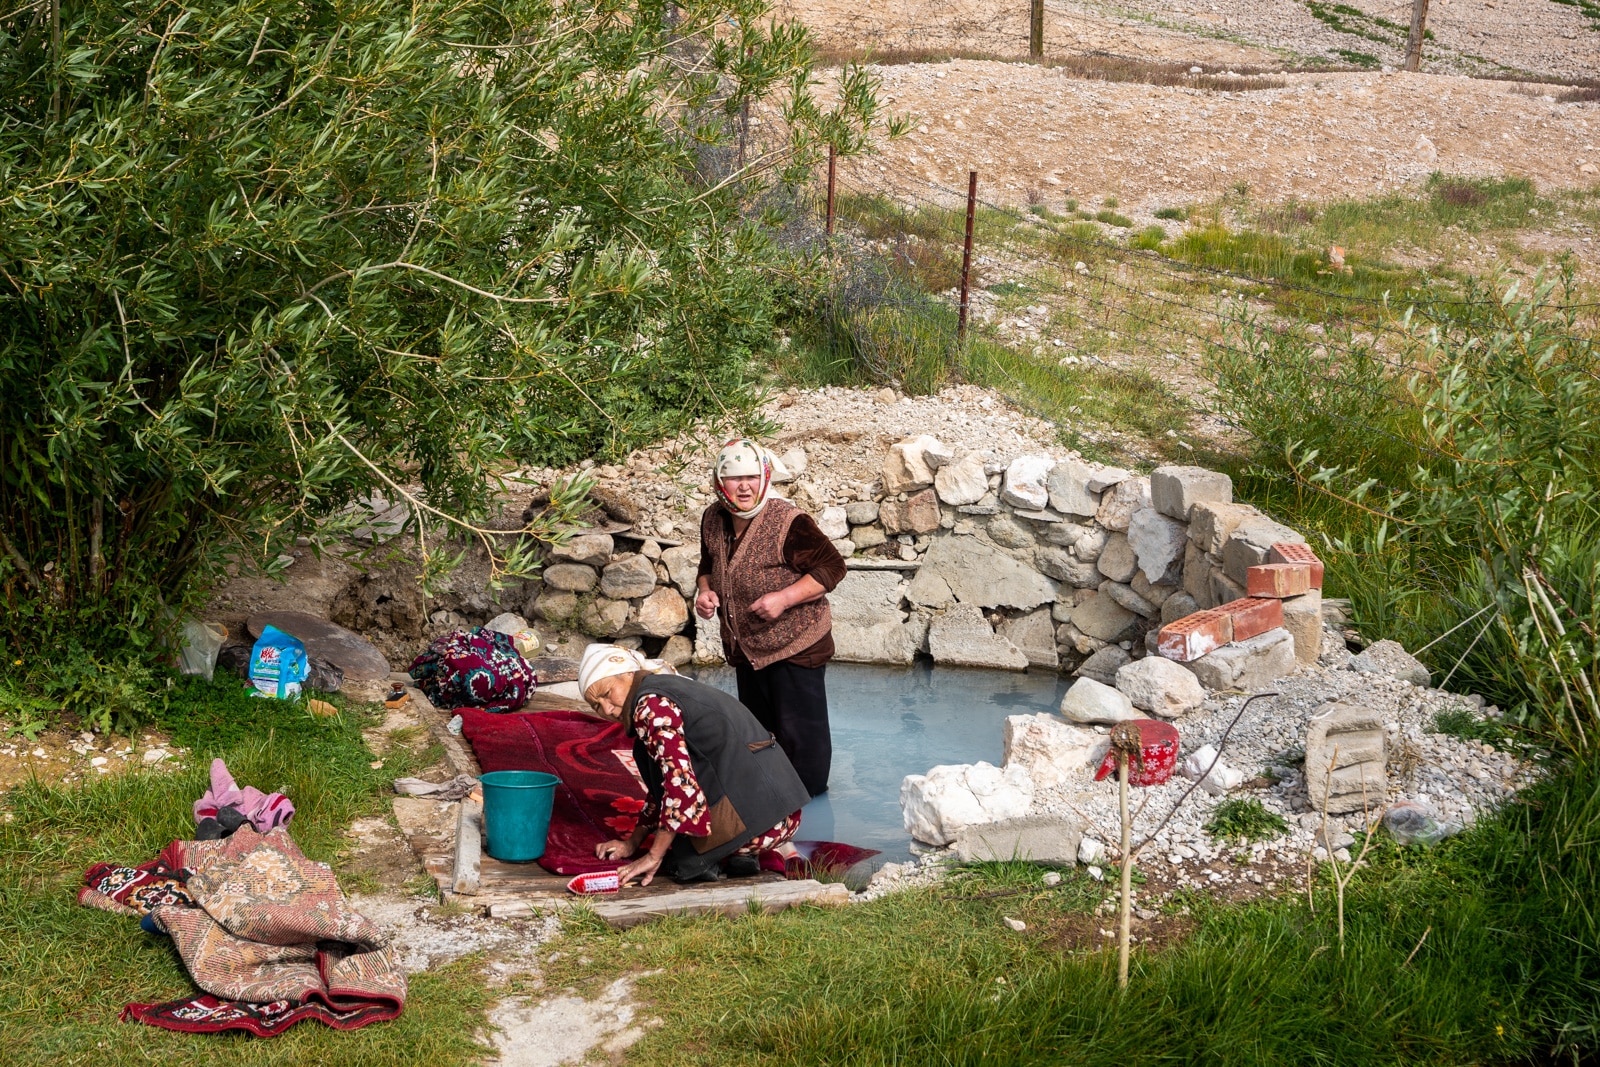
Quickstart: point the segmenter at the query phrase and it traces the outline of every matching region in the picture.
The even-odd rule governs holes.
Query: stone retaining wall
[[[956,453],[929,435],[891,445],[878,479],[850,503],[812,509],[813,516],[847,559],[848,576],[830,596],[838,661],[905,665],[921,654],[947,665],[1073,671],[1110,682],[1122,666],[1156,649],[1158,628],[1215,607],[1249,600],[1250,567],[1268,563],[1274,545],[1304,545],[1304,537],[1246,505],[1234,504],[1228,476],[1196,467],[1161,467],[1147,476],[1076,459],[1024,454],[1002,463],[989,452]],[[609,638],[665,639],[694,629],[696,662],[719,663],[722,654],[715,623],[690,618],[699,546],[587,532],[554,551],[530,610],[546,622]],[[1295,654],[1308,663],[1320,650],[1320,570],[1314,588],[1273,599],[1266,653],[1247,647],[1210,655],[1171,654],[1215,688],[1235,684],[1252,662],[1280,669],[1288,635],[1301,638]],[[665,649],[669,659],[687,660],[691,645],[682,637]],[[1241,625],[1237,646],[1258,637]]]

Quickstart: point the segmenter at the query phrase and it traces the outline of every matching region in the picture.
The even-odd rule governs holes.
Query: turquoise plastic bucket
[[[484,797],[483,812],[487,835],[487,850],[492,857],[507,862],[523,862],[537,859],[544,854],[555,791],[560,779],[547,773],[530,771],[498,771],[484,774],[480,778]]]

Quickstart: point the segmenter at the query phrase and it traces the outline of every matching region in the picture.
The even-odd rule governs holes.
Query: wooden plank
[[[476,801],[464,800],[459,805],[451,889],[455,893],[465,895],[477,895],[480,879],[482,808]]]
[[[691,916],[709,914],[741,915],[758,905],[765,911],[774,912],[802,903],[841,904],[849,901],[849,890],[841,883],[822,883],[807,880],[723,884],[683,887],[658,895],[631,896],[636,890],[630,889],[618,894],[583,897],[567,896],[565,900],[544,905],[569,908],[584,900],[613,927],[624,928],[669,916]],[[490,905],[487,910],[491,918],[513,918],[533,915],[540,907],[531,901],[512,900]]]

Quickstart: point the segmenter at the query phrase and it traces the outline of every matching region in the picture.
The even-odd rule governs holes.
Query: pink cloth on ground
[[[206,818],[215,818],[222,807],[233,807],[248,820],[258,833],[265,834],[274,828],[288,823],[294,814],[294,805],[281,793],[265,794],[253,787],[239,787],[221,758],[213,759],[210,772],[211,788],[192,806],[196,823]]]

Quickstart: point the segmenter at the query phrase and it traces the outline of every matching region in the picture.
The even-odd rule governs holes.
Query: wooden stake
[[[1044,46],[1044,0],[1032,0],[1031,7],[1030,32],[1030,56],[1035,59],[1042,58]]]
[[[836,147],[830,144],[829,148],[827,177],[826,200],[826,234],[830,236],[834,235],[835,218],[836,160]]]
[[[1406,71],[1419,72],[1426,27],[1426,20],[1429,0],[1413,0],[1411,21],[1404,67]]]
[[[966,208],[964,248],[961,273],[961,281],[958,326],[958,339],[965,340],[969,318],[971,261],[978,173],[975,169],[969,172],[969,184]]]
[[[1133,859],[1131,845],[1131,820],[1129,806],[1129,781],[1130,777],[1129,756],[1124,752],[1118,752],[1118,763],[1119,803],[1121,826],[1121,852],[1119,928],[1118,981],[1119,988],[1126,988],[1128,984],[1131,931],[1131,872]]]

